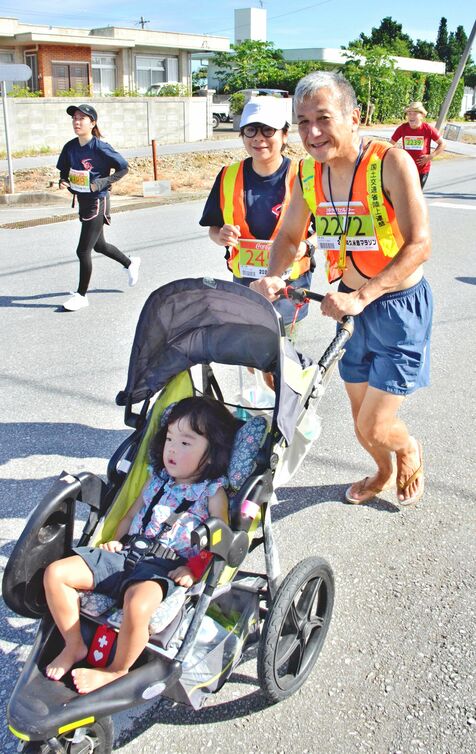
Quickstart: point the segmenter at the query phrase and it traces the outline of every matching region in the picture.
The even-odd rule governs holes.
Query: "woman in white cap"
[[[401,139],[404,148],[414,160],[419,174],[422,190],[427,180],[432,160],[444,151],[445,146],[443,138],[435,128],[424,121],[427,113],[421,101],[414,101],[404,110],[408,120],[396,129],[391,138],[391,143],[395,144]],[[436,149],[431,150],[432,141],[436,143]]]
[[[106,142],[100,139],[101,135],[98,128],[96,110],[89,104],[75,105],[69,106],[66,111],[72,118],[72,123],[76,138],[66,143],[62,150],[56,166],[60,173],[59,187],[68,189],[78,200],[81,232],[77,250],[80,266],[78,290],[63,305],[66,311],[75,311],[88,306],[87,292],[92,272],[92,249],[118,262],[127,270],[129,285],[133,286],[137,282],[140,263],[140,257],[129,257],[104,239],[104,224],[110,224],[110,204],[109,189],[111,184],[122,178],[128,171],[128,165],[125,159]]]
[[[289,203],[298,165],[282,154],[288,139],[289,124],[286,119],[285,100],[270,96],[262,96],[250,100],[244,107],[240,123],[240,134],[249,157],[222,169],[216,179],[206,203],[200,223],[203,227],[209,227],[209,236],[216,244],[226,247],[225,258],[235,282],[249,286],[251,282],[266,274],[271,244],[279,230],[283,216]],[[301,242],[300,253],[292,268],[286,272],[286,277],[293,286],[309,288],[314,264],[313,258],[314,244],[307,240],[312,231],[308,231]],[[294,322],[307,315],[307,306],[297,310],[290,300],[278,300],[274,307],[281,313],[288,335],[295,337]]]

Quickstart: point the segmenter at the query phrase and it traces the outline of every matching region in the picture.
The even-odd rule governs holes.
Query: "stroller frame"
[[[274,497],[273,479],[282,454],[292,441],[293,427],[324,386],[352,331],[350,323],[341,327],[317,365],[303,364],[285,337],[280,317],[264,298],[236,284],[204,279],[171,282],[151,294],[141,313],[133,345],[127,387],[116,400],[125,407],[125,422],[135,430],[115,452],[108,465],[107,482],[88,472],[73,475],[63,471],[30,517],[6,566],[2,592],[7,605],[20,615],[41,619],[35,641],[14,689],[7,711],[10,730],[24,743],[22,752],[57,752],[63,754],[76,751],[108,754],[112,749],[113,731],[110,715],[161,695],[198,709],[209,695],[219,690],[236,667],[247,641],[258,640],[258,678],[264,694],[271,703],[287,698],[301,687],[315,665],[331,620],[334,595],[333,573],[327,561],[317,557],[304,558],[281,580],[278,554],[273,538],[270,504]],[[194,586],[184,608],[161,633],[152,638],[134,667],[123,677],[89,694],[79,695],[66,677],[54,683],[44,675],[43,668],[60,652],[62,639],[48,612],[42,586],[43,571],[49,563],[69,554],[73,541],[76,501],[86,504],[90,511],[77,545],[96,544],[106,533],[108,518],[129,483],[130,496],[134,465],[147,435],[168,404],[195,391],[188,369],[195,363],[202,363],[203,393],[223,400],[210,362],[221,362],[209,336],[227,327],[216,312],[235,297],[238,309],[227,313],[246,353],[239,363],[275,374],[276,403],[267,436],[255,462],[257,466],[230,502],[230,525],[211,517],[191,534],[197,549],[210,551],[215,557],[197,590]],[[201,311],[209,314],[216,297],[216,308],[197,359],[195,331],[190,342],[185,324],[168,315],[158,320],[158,310],[167,312],[167,300],[199,293]],[[283,378],[283,363],[288,354],[306,373],[305,385],[297,399],[293,388],[290,410],[280,413],[280,401],[290,390]],[[250,334],[245,322],[245,339],[240,321],[243,303],[257,309],[270,332],[261,333],[254,353],[250,352]],[[163,350],[144,342],[144,334],[168,318],[175,328]],[[265,573],[241,570],[246,555],[259,546],[264,548]],[[218,619],[219,640],[203,645],[200,638],[204,623],[211,615]],[[101,619],[80,613],[84,640],[89,644]],[[240,514],[244,500],[260,507],[256,518],[244,524]],[[178,373],[171,377],[167,351],[169,344],[180,351]],[[181,631],[183,635],[178,651],[172,654],[168,650]],[[162,359],[161,367],[151,375],[151,362]],[[144,401],[140,414],[133,414],[132,404]],[[231,363],[228,349],[221,363]],[[151,409],[149,401],[158,394]]]

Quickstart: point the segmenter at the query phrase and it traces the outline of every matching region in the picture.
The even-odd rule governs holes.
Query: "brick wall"
[[[53,91],[52,62],[71,63],[88,63],[88,68],[89,84],[92,85],[91,59],[91,47],[48,45],[39,45],[38,52],[38,64],[39,86],[45,97],[52,97],[57,93]]]

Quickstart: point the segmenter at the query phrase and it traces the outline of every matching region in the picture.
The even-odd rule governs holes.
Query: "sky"
[[[233,43],[234,27],[234,8],[264,7],[267,11],[268,40],[281,49],[307,47],[340,47],[357,38],[361,32],[370,34],[372,27],[378,27],[383,18],[389,16],[402,25],[402,31],[415,40],[435,41],[441,17],[446,17],[449,32],[462,25],[468,37],[476,20],[475,4],[469,0],[461,0],[457,3],[440,0],[424,3],[419,0],[402,0],[390,3],[386,0],[359,3],[354,0],[322,0],[315,2],[308,0],[215,0],[100,0],[24,0],[0,0],[0,17],[13,17],[24,23],[45,25],[88,28],[107,26],[140,28],[141,18],[148,22],[144,28],[153,30],[196,33],[228,37]]]

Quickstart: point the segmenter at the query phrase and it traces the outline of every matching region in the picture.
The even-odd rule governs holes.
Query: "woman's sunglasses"
[[[275,135],[275,134],[278,129],[266,125],[260,124],[251,124],[243,127],[243,133],[246,137],[251,138],[255,137],[258,131],[266,138],[270,138]]]

